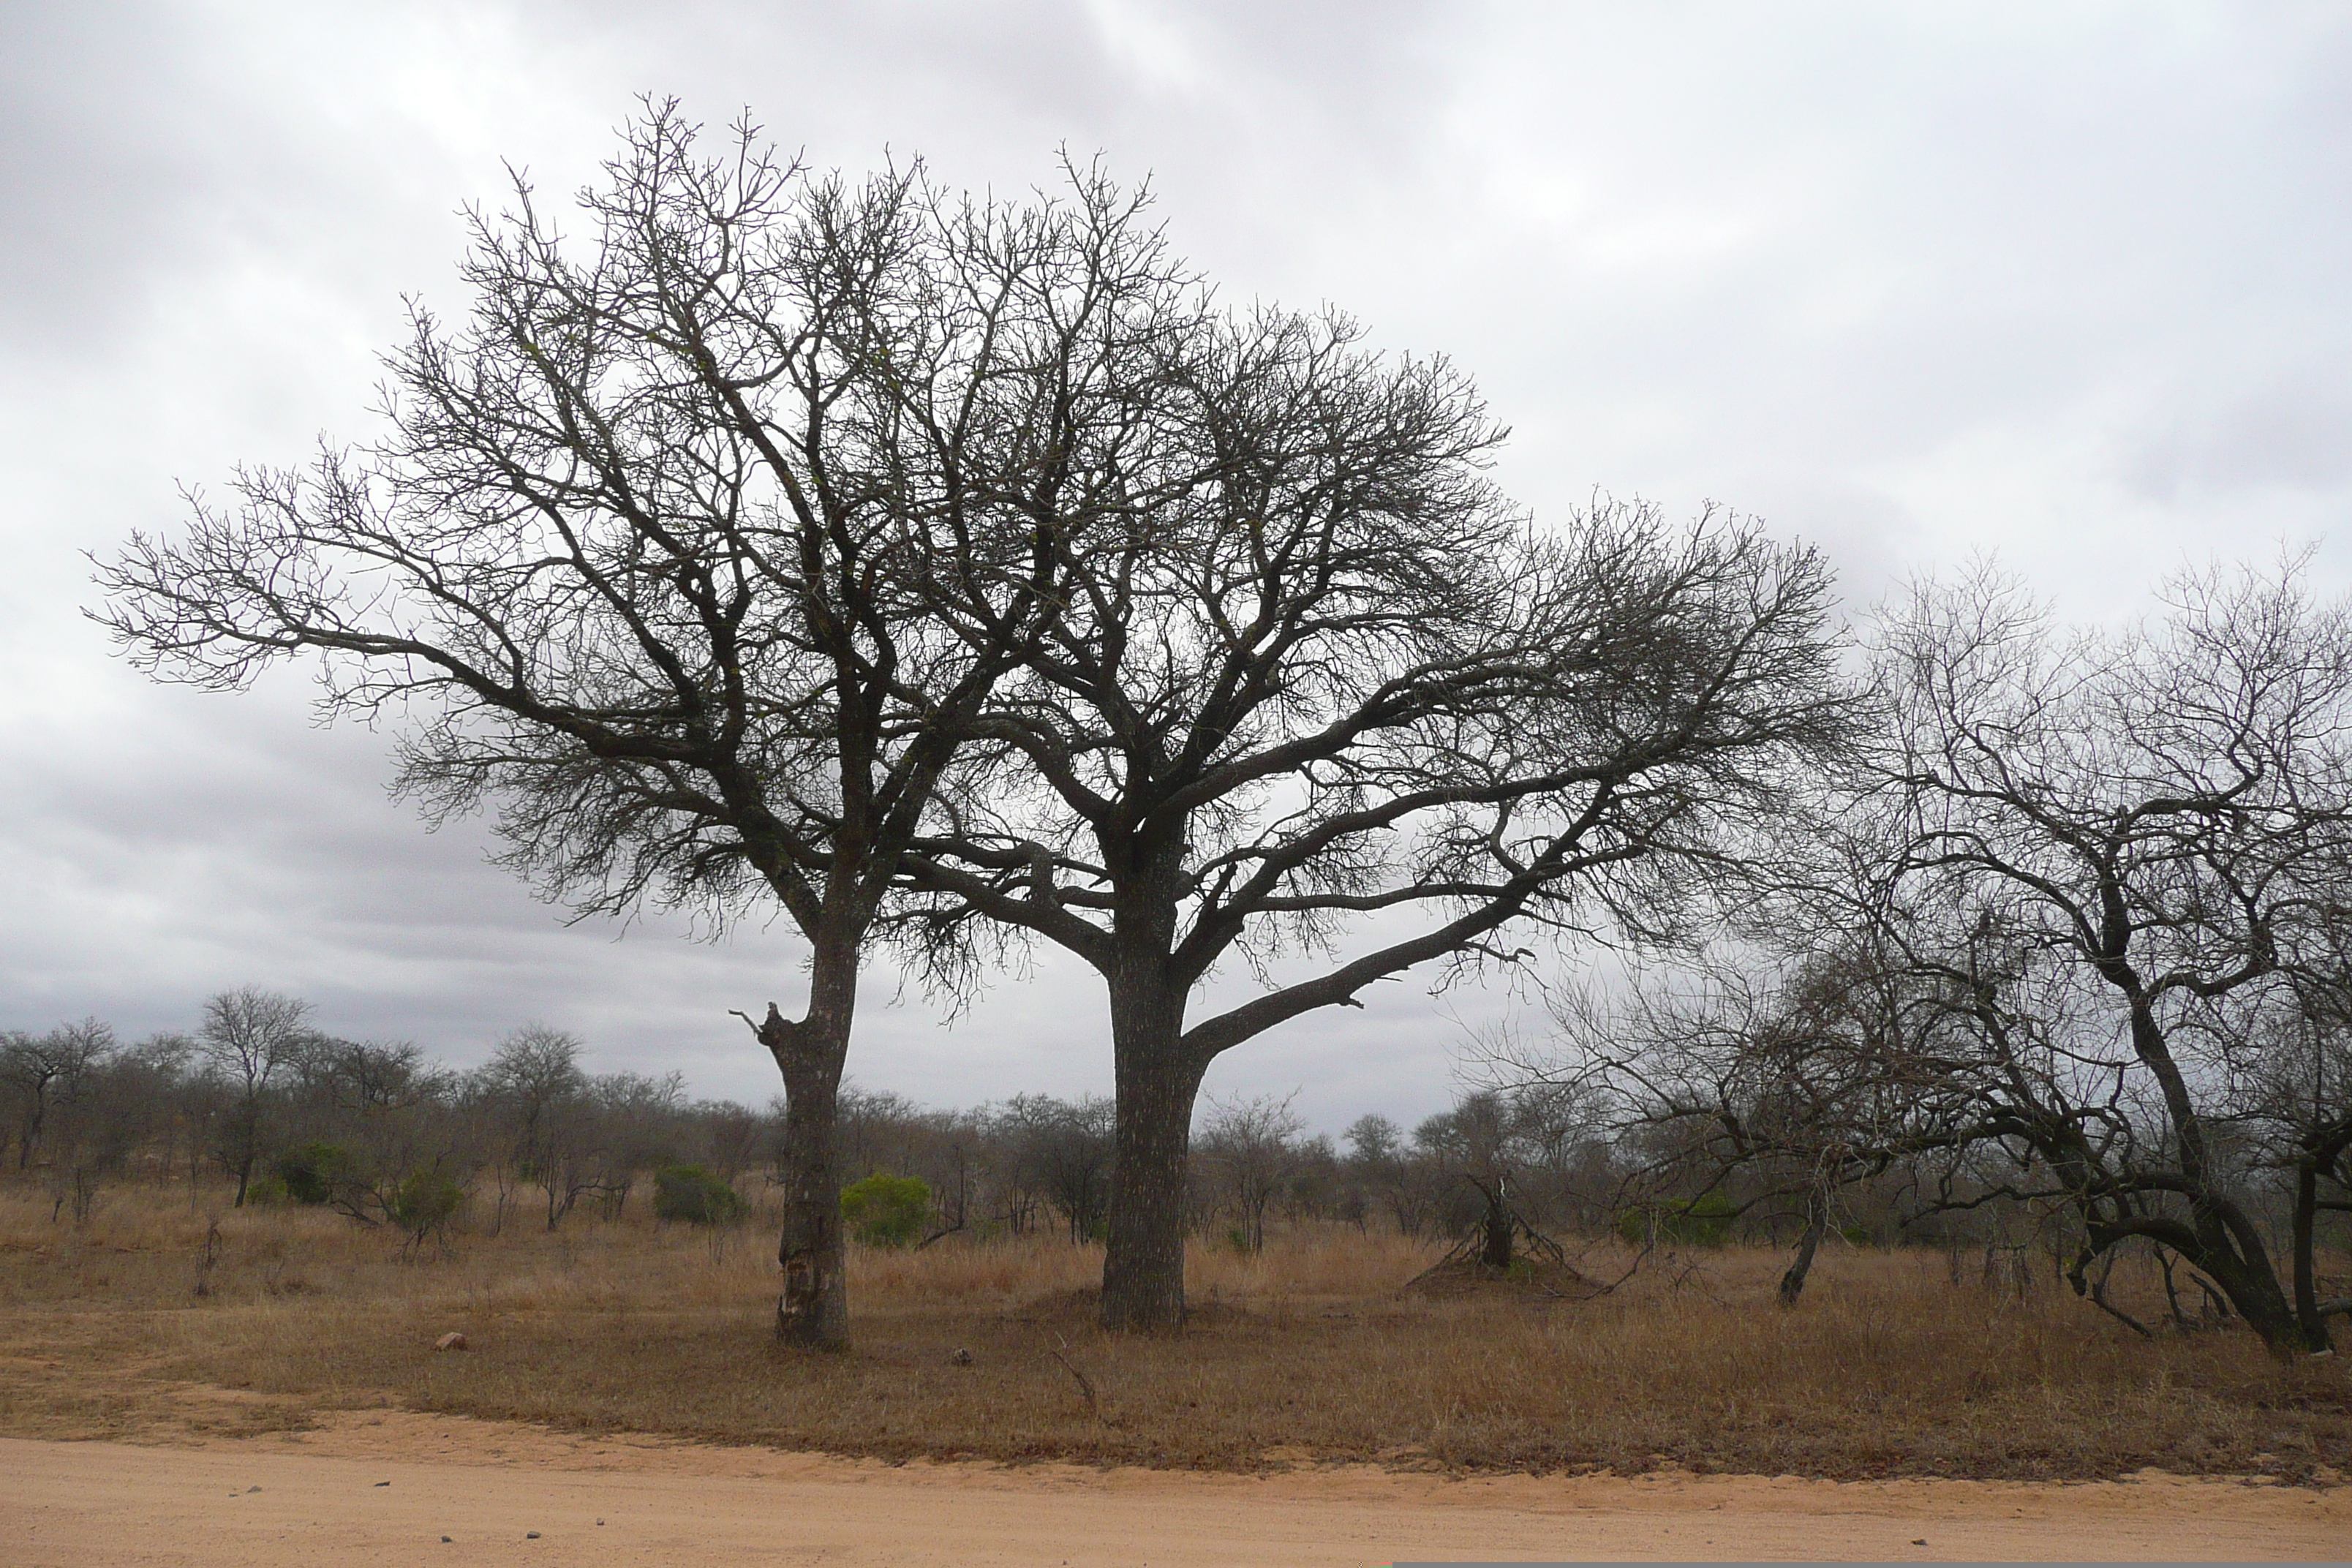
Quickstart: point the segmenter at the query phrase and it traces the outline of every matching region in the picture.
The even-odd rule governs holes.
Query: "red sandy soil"
[[[2352,1548],[2352,1488],[2303,1489],[2149,1474],[2119,1482],[2061,1485],[1954,1481],[1832,1482],[1685,1475],[1473,1478],[1309,1466],[1254,1477],[1141,1470],[858,1461],[641,1438],[582,1436],[525,1426],[388,1411],[335,1414],[312,1430],[175,1447],[0,1439],[0,1560],[23,1568],[183,1564],[625,1564],[1030,1565],[1383,1564],[1394,1562],[1606,1558],[2337,1559]]]

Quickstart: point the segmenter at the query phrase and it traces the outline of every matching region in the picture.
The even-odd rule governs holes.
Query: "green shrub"
[[[466,1190],[457,1183],[436,1170],[422,1170],[411,1173],[393,1191],[387,1207],[389,1217],[415,1241],[439,1231],[457,1213],[466,1199]]]
[[[673,1165],[656,1172],[653,1209],[657,1220],[679,1220],[698,1226],[732,1222],[743,1216],[745,1202],[731,1185],[703,1168],[696,1165]]]
[[[843,1217],[856,1240],[867,1246],[894,1247],[912,1245],[919,1240],[930,1213],[931,1194],[928,1184],[919,1178],[877,1173],[845,1187],[841,1199]]]
[[[285,1151],[273,1163],[273,1173],[288,1202],[315,1206],[330,1202],[352,1173],[355,1163],[350,1152],[333,1143],[316,1142]]]
[[[1654,1215],[1657,1241],[1680,1245],[1719,1246],[1727,1238],[1732,1222],[1737,1217],[1738,1205],[1725,1194],[1711,1194],[1697,1199],[1660,1205],[1654,1209],[1631,1208],[1621,1213],[1617,1227],[1623,1239],[1637,1246],[1647,1242]]]

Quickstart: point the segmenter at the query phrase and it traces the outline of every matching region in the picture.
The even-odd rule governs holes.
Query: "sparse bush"
[[[435,1169],[412,1172],[394,1190],[387,1207],[391,1219],[406,1234],[412,1247],[442,1231],[464,1204],[467,1193],[459,1184]]]
[[[331,1142],[315,1142],[285,1151],[273,1163],[272,1174],[286,1201],[307,1205],[324,1205],[336,1196],[342,1184],[352,1173],[355,1163],[350,1152]]]
[[[1623,1239],[1637,1246],[1644,1243],[1654,1234],[1659,1243],[1717,1247],[1727,1242],[1731,1226],[1738,1215],[1738,1205],[1725,1194],[1710,1194],[1698,1199],[1625,1210],[1619,1216],[1617,1229]]]
[[[281,1206],[292,1201],[285,1183],[273,1173],[253,1179],[246,1192],[244,1203],[257,1207],[270,1208]]]
[[[656,1173],[654,1208],[657,1220],[680,1220],[696,1225],[712,1225],[740,1220],[745,1210],[744,1201],[730,1184],[698,1165],[674,1165]]]
[[[929,1185],[919,1177],[876,1173],[845,1187],[841,1197],[843,1216],[856,1239],[867,1246],[887,1247],[908,1247],[919,1241],[932,1207]]]

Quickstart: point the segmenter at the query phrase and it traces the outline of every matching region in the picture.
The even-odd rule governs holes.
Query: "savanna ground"
[[[854,1349],[835,1356],[779,1350],[769,1336],[774,1268],[762,1215],[730,1230],[574,1217],[552,1235],[528,1216],[407,1258],[391,1237],[315,1209],[221,1211],[181,1190],[114,1193],[83,1228],[56,1223],[36,1192],[0,1193],[0,1436],[163,1440],[311,1428],[341,1413],[394,1410],[866,1458],[1134,1465],[1251,1473],[1337,1462],[1445,1473],[1663,1471],[1807,1477],[2084,1480],[2155,1470],[2332,1486],[2352,1464],[2352,1357],[2281,1363],[2238,1329],[2142,1340],[2058,1286],[2044,1258],[2028,1294],[1982,1289],[1971,1258],[1957,1287],[1943,1252],[1827,1248],[1797,1310],[1771,1304],[1782,1254],[1732,1247],[1653,1258],[1614,1294],[1581,1301],[1521,1283],[1430,1294],[1403,1289],[1438,1253],[1435,1245],[1339,1228],[1279,1236],[1255,1258],[1202,1244],[1187,1264],[1194,1321],[1180,1337],[1109,1336],[1091,1321],[1099,1250],[1042,1237],[853,1255]],[[2116,1297],[2154,1317],[2156,1279],[2118,1270]],[[1628,1258],[1613,1241],[1579,1259],[1588,1276],[1612,1279]],[[452,1329],[468,1337],[465,1353],[435,1353],[434,1340]],[[216,1215],[215,1264],[202,1263]]]

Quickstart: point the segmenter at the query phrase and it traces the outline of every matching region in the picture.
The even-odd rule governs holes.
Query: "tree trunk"
[[[1180,1327],[1185,1318],[1183,1228],[1190,1127],[1203,1065],[1189,1061],[1181,1048],[1181,999],[1164,986],[1147,983],[1112,988],[1111,1003],[1116,1078],[1116,1124],[1107,1246],[1099,1317],[1107,1329],[1168,1330]]]
[[[2317,1295],[2315,1270],[2315,1218],[2317,1207],[2318,1165],[2308,1152],[2298,1166],[2292,1232],[2292,1264],[2294,1309],[2305,1351],[2317,1355],[2332,1352],[2332,1342]]]
[[[2302,1327],[2252,1220],[2237,1205],[2226,1198],[2192,1199],[2193,1214],[2189,1224],[2158,1230],[2136,1231],[2092,1227],[2093,1252],[2104,1252],[2128,1234],[2144,1234],[2171,1250],[2218,1289],[2228,1304],[2275,1354],[2287,1355],[2305,1342]]]
[[[1498,1270],[1507,1270],[1514,1260],[1514,1223],[1501,1178],[1497,1177],[1492,1188],[1472,1180],[1486,1200],[1481,1260],[1483,1266]]]
[[[784,1082],[787,1109],[778,1165],[785,1209],[778,1253],[782,1278],[776,1319],[776,1336],[782,1343],[836,1350],[847,1346],[848,1311],[837,1130],[837,1099],[855,1003],[857,957],[855,942],[820,942],[813,958],[810,1008],[802,1022],[785,1020],[772,1002],[755,1033],[774,1057]]]
[[[1825,1233],[1828,1215],[1825,1195],[1817,1187],[1807,1192],[1807,1225],[1800,1242],[1796,1258],[1779,1281],[1778,1303],[1784,1309],[1793,1308],[1800,1300],[1819,1246]],[[1957,1284],[1958,1268],[1956,1253],[1952,1274]]]
[[[2197,1228],[2205,1246],[2202,1256],[2189,1255],[2189,1261],[2218,1284],[2236,1311],[2274,1353],[2286,1354],[2302,1342],[2300,1328],[2269,1257],[2251,1223],[2231,1205],[2224,1212],[2200,1213]],[[2210,1205],[2210,1211],[2223,1211],[2224,1205]],[[2238,1244],[2231,1247],[2225,1237]]]

